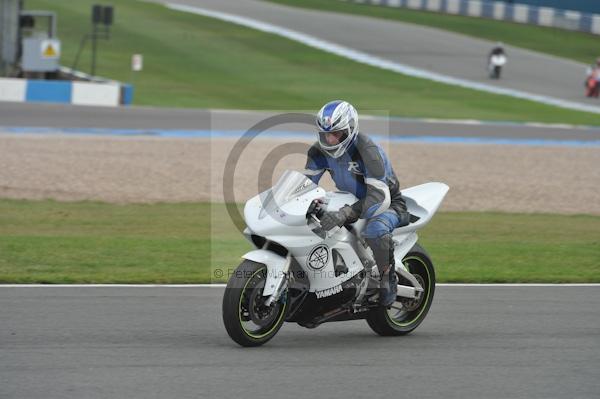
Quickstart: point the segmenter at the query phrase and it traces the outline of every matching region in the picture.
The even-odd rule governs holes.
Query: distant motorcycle
[[[245,205],[244,216],[247,226],[244,234],[256,249],[245,254],[241,263],[232,273],[224,293],[222,311],[224,325],[230,337],[238,344],[248,347],[263,345],[276,334],[285,321],[297,323],[305,328],[313,328],[325,322],[364,319],[377,334],[387,336],[408,334],[420,324],[427,314],[433,299],[435,284],[435,273],[432,261],[419,243],[416,232],[430,221],[448,191],[448,186],[442,183],[428,183],[402,190],[412,222],[393,231],[394,250],[398,287],[396,302],[388,309],[379,304],[379,276],[372,252],[359,233],[367,222],[362,218],[352,225],[339,227],[326,231],[321,227],[320,218],[323,212],[336,210],[358,200],[353,194],[346,192],[327,192],[301,173],[287,170],[272,188],[250,199]]]
[[[600,84],[598,80],[598,77],[594,74],[590,74],[586,80],[585,84],[586,90],[586,96],[589,97],[594,98],[598,98],[600,94]]]
[[[488,63],[488,67],[489,77],[492,79],[499,79],[501,76],[502,68],[507,62],[507,57],[503,54],[496,54],[491,56]]]

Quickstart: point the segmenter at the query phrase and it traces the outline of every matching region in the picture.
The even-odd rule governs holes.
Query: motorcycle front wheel
[[[284,322],[287,309],[287,301],[280,301],[270,306],[264,305],[269,296],[262,297],[267,275],[267,269],[266,265],[248,260],[244,260],[231,276],[226,287],[223,299],[222,312],[223,319],[226,330],[231,339],[240,345],[246,347],[260,346],[273,338]]]
[[[432,303],[435,289],[435,273],[433,264],[425,250],[417,244],[416,244],[404,258],[403,262],[409,272],[418,280],[424,291],[418,298],[412,299],[397,297],[397,301],[389,308],[381,307],[371,310],[366,320],[373,331],[382,336],[393,336],[404,335],[409,333],[419,326],[426,316]],[[411,284],[397,273],[399,285],[409,285]]]

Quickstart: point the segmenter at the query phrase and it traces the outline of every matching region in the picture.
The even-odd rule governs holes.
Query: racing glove
[[[326,212],[321,218],[321,226],[324,230],[328,231],[332,229],[337,226],[340,227],[344,225],[347,221],[353,222],[357,220],[358,218],[354,209],[350,205],[346,205],[339,210],[332,212]]]

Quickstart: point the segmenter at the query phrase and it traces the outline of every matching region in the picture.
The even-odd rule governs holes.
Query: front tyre
[[[367,317],[367,322],[373,331],[382,336],[391,336],[404,335],[409,333],[419,326],[427,314],[432,303],[435,289],[435,273],[433,265],[428,255],[423,248],[416,244],[403,259],[403,263],[407,269],[419,282],[424,289],[424,291],[419,298],[411,299],[398,297],[396,302],[389,308],[380,307],[372,310]],[[398,272],[398,280],[400,285],[411,285],[408,281],[402,278]]]
[[[279,301],[271,306],[267,306],[263,303],[269,298],[262,295],[267,275],[267,269],[266,265],[248,260],[244,260],[238,267],[229,280],[224,293],[222,309],[223,321],[228,334],[235,342],[242,346],[248,347],[259,346],[270,340],[282,326],[287,309],[287,301]]]

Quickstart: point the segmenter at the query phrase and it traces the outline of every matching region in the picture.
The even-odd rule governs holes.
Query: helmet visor
[[[319,141],[322,148],[327,149],[334,149],[338,147],[347,139],[349,134],[348,129],[344,129],[340,130],[332,131],[329,132],[319,131]]]

